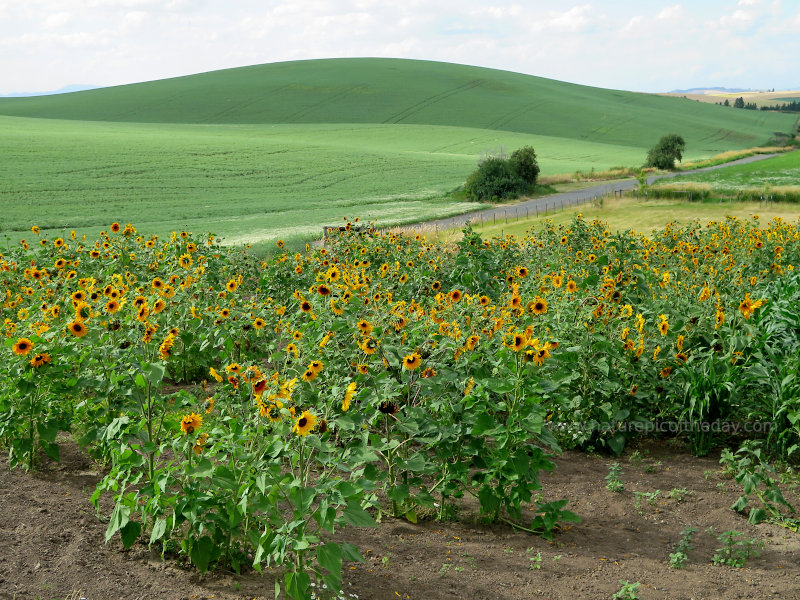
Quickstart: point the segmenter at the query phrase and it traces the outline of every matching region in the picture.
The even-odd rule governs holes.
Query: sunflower
[[[312,413],[307,410],[304,410],[296,422],[292,429],[293,432],[302,437],[308,435],[317,423],[317,417]]]
[[[117,233],[120,231],[121,227],[121,225],[119,223],[115,222],[111,224],[110,228],[113,233]]]
[[[346,412],[349,408],[352,400],[355,394],[356,386],[356,382],[351,382],[347,387],[345,393],[342,403],[341,407],[343,412]]]
[[[363,364],[358,364],[357,368],[360,374],[365,375],[369,374],[369,366],[366,364],[361,363]]]
[[[441,282],[437,280],[431,284],[431,289],[435,292],[437,292],[441,290]]]
[[[659,372],[660,377],[665,379],[669,377],[671,375],[672,371],[672,367],[668,366],[661,369],[660,374]]]
[[[403,358],[403,367],[408,370],[413,370],[419,367],[421,363],[421,358],[419,354],[415,352],[415,353],[407,355]]]
[[[491,301],[489,297],[485,295],[481,295],[479,299],[479,304],[484,307],[489,305]]]
[[[312,305],[309,301],[306,300],[302,301],[302,302],[300,306],[300,310],[305,313],[309,313],[313,310],[313,306]]]
[[[456,303],[460,301],[462,297],[462,292],[457,289],[453,289],[448,295],[448,300],[452,303]]]
[[[320,284],[317,288],[317,293],[322,296],[329,296],[331,293],[331,288],[324,284]]]
[[[308,369],[312,370],[316,373],[319,374],[323,369],[324,365],[321,361],[317,360],[316,360],[314,361],[313,361],[309,364]]]
[[[570,279],[566,284],[566,288],[568,292],[573,293],[577,290],[577,285],[575,281]]]
[[[162,342],[159,348],[159,355],[162,360],[167,360],[171,356],[172,352],[172,348],[175,342],[175,336],[169,333]]]
[[[226,286],[226,290],[231,293],[235,292],[236,291],[238,287],[238,283],[236,279],[232,279],[227,282]]]
[[[299,350],[297,346],[293,343],[290,343],[286,346],[285,351],[292,354],[294,358],[298,358],[299,354]]]
[[[257,317],[253,322],[253,326],[256,330],[260,330],[266,326],[266,322],[263,318]]]
[[[229,373],[237,373],[237,374],[242,372],[242,368],[240,364],[236,363],[231,363],[225,367],[225,371]]]
[[[51,362],[51,356],[47,353],[37,353],[30,361],[30,365],[36,368],[40,367]]]
[[[541,315],[546,313],[548,309],[548,305],[546,300],[540,296],[536,296],[533,302],[529,305],[529,309],[532,314],[537,315]]]
[[[399,411],[399,407],[395,402],[386,400],[382,402],[379,406],[379,411],[384,414],[390,415],[394,415]]]
[[[74,320],[68,324],[67,328],[70,333],[74,336],[79,338],[85,336],[88,330],[83,321],[79,320]]]
[[[515,333],[506,343],[506,347],[507,347],[517,352],[523,349],[527,345],[528,341],[527,337],[521,333]]]
[[[362,319],[356,324],[362,336],[369,336],[373,330],[373,326],[366,320]]]
[[[480,341],[480,337],[477,335],[470,335],[466,340],[464,346],[467,350],[474,350],[477,346]]]
[[[283,240],[279,240],[281,239],[277,240],[276,245],[278,248],[282,248],[284,247],[284,243]]]
[[[660,321],[658,325],[658,328],[661,335],[664,336],[668,333],[669,327],[669,323],[665,314],[661,314],[663,315],[659,315]]]
[[[680,362],[680,363],[684,363],[688,360],[688,356],[686,353],[680,352],[675,355],[676,360]]]
[[[256,396],[260,397],[266,389],[268,383],[266,379],[261,378],[254,382],[252,388],[253,386],[253,391]]]
[[[205,400],[204,405],[205,413],[208,414],[212,412],[215,404],[215,398],[216,397],[212,396]]]
[[[426,378],[436,377],[437,373],[435,369],[429,367],[424,370],[421,374],[421,378],[425,379]]]
[[[358,344],[360,349],[366,354],[370,355],[374,354],[377,350],[378,343],[374,338],[370,337],[364,337]]]
[[[182,416],[180,427],[184,434],[190,435],[194,433],[202,426],[203,418],[200,414],[192,413],[191,414]]]
[[[105,308],[108,314],[113,314],[119,311],[121,305],[115,300],[109,300],[106,304]]]
[[[209,373],[218,383],[223,381],[222,380],[222,376],[212,367],[209,368]]]
[[[32,349],[34,345],[30,339],[26,338],[19,338],[12,348],[14,353],[19,356],[26,356]]]
[[[307,368],[307,369],[303,374],[301,378],[304,381],[310,382],[314,380],[318,375],[318,373],[313,370],[309,368]]]

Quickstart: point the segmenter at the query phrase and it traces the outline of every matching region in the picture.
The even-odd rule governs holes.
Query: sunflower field
[[[540,472],[553,469],[552,456],[565,447],[620,453],[630,438],[679,424],[694,454],[704,455],[733,424],[735,437],[760,437],[770,451],[791,461],[800,442],[800,276],[800,226],[776,219],[762,226],[758,218],[666,227],[651,236],[611,230],[578,217],[566,226],[548,225],[523,237],[484,240],[468,227],[456,246],[345,225],[326,246],[292,254],[281,250],[269,260],[219,245],[214,236],[176,232],[166,240],[114,222],[93,241],[74,232],[50,241],[34,226],[29,240],[0,254],[3,346],[0,367],[0,441],[14,466],[35,469],[41,452],[58,461],[60,441],[67,432],[107,467],[91,499],[107,526],[106,542],[118,536],[125,548],[141,541],[186,558],[202,572],[217,566],[280,569],[276,590],[294,598],[308,598],[312,584],[341,590],[343,562],[361,560],[357,547],[335,540],[337,528],[371,526],[385,516],[416,520],[444,518],[458,497],[474,496],[485,519],[548,537],[580,517],[566,509],[569,499],[537,503]]]

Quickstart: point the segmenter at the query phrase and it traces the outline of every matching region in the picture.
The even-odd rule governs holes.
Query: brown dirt
[[[543,476],[544,500],[571,498],[569,508],[581,515],[584,521],[557,535],[552,543],[506,526],[483,526],[474,515],[474,505],[463,504],[458,522],[424,522],[416,524],[386,518],[378,528],[342,531],[342,537],[358,546],[367,557],[367,562],[345,566],[345,597],[366,600],[522,599],[539,598],[583,600],[609,598],[620,588],[619,579],[642,583],[638,593],[642,600],[769,598],[800,599],[800,535],[772,524],[752,525],[728,508],[737,497],[737,484],[720,475],[717,457],[693,458],[668,442],[649,442],[640,448],[646,460],[636,465],[622,457],[624,491],[616,494],[606,489],[604,479],[612,459],[569,451],[557,459],[556,473]],[[124,552],[118,539],[104,545],[105,525],[97,519],[88,498],[100,476],[91,460],[69,442],[63,446],[61,463],[46,463],[40,472],[29,475],[19,469],[10,472],[6,457],[0,459],[0,599],[189,599],[242,600],[274,598],[270,572],[262,576],[218,571],[204,576],[176,561],[164,562],[142,542]],[[742,569],[711,565],[711,558],[719,543],[704,531],[711,525],[718,534],[733,528],[765,542],[762,552]],[[683,527],[697,527],[689,564],[682,570],[670,569],[668,557],[678,543]],[[633,492],[651,492],[662,490],[655,507],[645,503],[637,511]],[[672,488],[685,488],[693,493],[681,501],[665,497]],[[531,558],[541,552],[540,569],[531,569]],[[655,464],[652,474],[644,469]]]

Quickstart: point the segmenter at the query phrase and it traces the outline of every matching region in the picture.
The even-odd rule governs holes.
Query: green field
[[[761,161],[750,163],[730,166],[723,169],[681,176],[671,179],[662,180],[655,185],[672,185],[686,182],[711,184],[715,190],[724,191],[762,188],[767,185],[772,187],[779,186],[800,186],[800,152],[794,151]]]
[[[0,203],[3,207],[2,231],[15,241],[34,223],[56,232],[73,228],[92,233],[115,221],[129,222],[161,234],[177,229],[215,232],[231,244],[316,235],[323,225],[358,216],[386,225],[411,222],[473,210],[477,205],[454,200],[450,192],[462,184],[481,156],[532,144],[536,149],[544,175],[641,164],[649,147],[665,132],[678,131],[687,141],[685,161],[765,143],[774,132],[791,130],[795,116],[751,111],[727,111],[719,107],[674,98],[593,88],[503,71],[443,63],[390,59],[333,59],[260,65],[138,84],[52,96],[0,99],[0,124]]]

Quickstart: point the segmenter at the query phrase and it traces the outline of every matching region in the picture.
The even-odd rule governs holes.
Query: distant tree
[[[733,108],[742,108],[746,107],[744,102],[743,97],[737,97],[735,101],[733,106],[735,107]]]
[[[510,156],[509,161],[514,171],[532,187],[536,184],[540,170],[534,148],[530,146],[524,146],[514,151]]]
[[[730,103],[728,99],[726,98],[723,105],[727,107],[731,106],[730,105]]]
[[[501,157],[488,157],[481,162],[478,167],[467,179],[465,186],[466,193],[471,199],[492,201],[515,197],[525,192],[528,188],[528,184],[516,171],[509,160]]]
[[[675,168],[675,160],[682,161],[682,154],[685,149],[685,141],[679,134],[669,134],[662,137],[657,144],[648,151],[645,167],[653,167],[666,170],[671,170]]]

